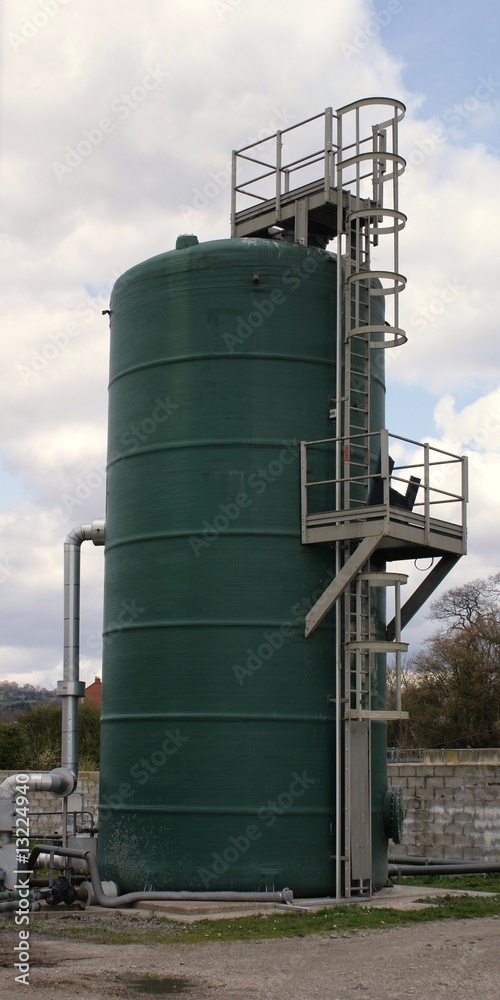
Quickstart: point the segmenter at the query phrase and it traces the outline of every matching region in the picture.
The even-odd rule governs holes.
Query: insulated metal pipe
[[[46,791],[55,796],[65,796],[71,793],[75,787],[76,779],[75,774],[64,768],[57,768],[49,772],[25,772],[7,776],[0,785],[0,797],[4,796],[10,798],[16,794],[18,787],[26,785],[32,791]]]
[[[2,826],[2,816],[9,811],[10,805],[6,800],[15,795],[19,785],[27,785],[30,790],[46,791],[55,796],[64,798],[73,792],[77,782],[78,766],[78,699],[84,695],[86,685],[79,680],[80,571],[80,551],[83,541],[92,540],[95,545],[103,545],[105,540],[105,519],[95,519],[89,524],[82,524],[69,533],[64,543],[64,649],[63,680],[58,682],[57,692],[62,698],[62,738],[61,767],[48,772],[30,772],[8,776],[0,785],[0,830],[5,829],[5,820]]]
[[[27,772],[8,776],[0,785],[0,840],[3,846],[12,845],[16,811],[14,800],[21,791],[26,795],[26,790],[43,791],[66,800],[76,787],[78,771],[78,700],[85,692],[85,684],[79,680],[80,567],[80,549],[83,541],[92,540],[95,545],[103,545],[105,538],[105,519],[94,519],[91,524],[82,524],[69,533],[64,543],[64,655],[63,680],[57,683],[57,692],[62,698],[62,739],[61,766],[49,772]],[[3,851],[5,858],[10,858],[5,876],[7,888],[15,881],[14,869],[17,862],[15,852]],[[66,840],[66,821],[64,827],[64,840]],[[66,820],[67,808],[63,813]]]
[[[35,863],[35,868],[44,869],[49,869],[53,863],[56,868],[63,869],[68,868],[68,856],[62,857],[58,846],[53,854],[45,853],[40,853]],[[78,858],[73,858],[71,866],[73,870],[76,874],[88,875],[89,869],[86,859]]]
[[[192,901],[255,902],[271,902],[289,904],[293,904],[293,893],[290,889],[286,888],[279,892],[235,892],[229,891],[209,892],[194,892],[182,891],[178,892],[158,891],[131,892],[115,897],[108,896],[104,893],[101,881],[96,858],[93,852],[81,851],[71,848],[53,848],[49,845],[35,845],[27,865],[28,871],[33,869],[40,854],[47,852],[52,855],[70,858],[84,859],[87,863],[95,899],[98,904],[107,908],[114,908],[127,906],[140,901]]]
[[[80,622],[80,552],[83,541],[92,540],[95,545],[105,545],[105,519],[95,519],[89,524],[82,524],[74,529],[67,535],[64,545],[64,647],[63,680],[58,682],[57,692],[62,698],[62,767],[75,774],[75,785],[78,771],[78,699],[84,695],[86,685],[79,680]]]

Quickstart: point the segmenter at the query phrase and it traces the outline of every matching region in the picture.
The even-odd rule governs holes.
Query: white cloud
[[[454,398],[450,395],[443,396],[436,405],[434,415],[437,434],[428,440],[431,445],[468,459],[469,496],[468,513],[468,555],[460,561],[433,596],[433,600],[450,587],[458,586],[469,580],[484,578],[498,571],[500,560],[500,545],[497,532],[498,510],[498,497],[500,493],[500,389],[496,389],[461,409],[457,408]],[[434,631],[435,627],[429,618],[429,607],[425,606],[405,631],[404,640],[417,645]],[[410,571],[408,594],[415,589],[422,577],[418,567],[399,563],[398,568],[404,572]],[[447,481],[441,488],[459,492],[457,485]]]

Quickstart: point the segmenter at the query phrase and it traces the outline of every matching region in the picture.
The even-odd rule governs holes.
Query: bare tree
[[[500,608],[500,573],[490,575],[486,580],[478,579],[448,591],[437,600],[430,605],[430,619],[447,622],[446,632],[456,630],[481,621],[491,619],[498,619]]]
[[[431,617],[442,624],[440,630],[430,637],[408,665],[403,676],[403,708],[410,712],[410,723],[400,723],[389,732],[396,745],[422,746],[433,747],[487,747],[500,745],[500,572],[482,580],[476,580],[448,591],[431,606]]]

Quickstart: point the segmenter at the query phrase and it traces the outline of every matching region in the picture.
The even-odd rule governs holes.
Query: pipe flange
[[[57,681],[57,694],[60,698],[66,696],[79,698],[84,697],[86,687],[85,682],[77,680],[70,680],[65,679]]]
[[[395,843],[400,844],[403,837],[403,832],[405,813],[402,790],[399,786],[386,791],[383,808],[383,822],[385,835]]]

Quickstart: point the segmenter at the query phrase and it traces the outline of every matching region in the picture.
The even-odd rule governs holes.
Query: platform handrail
[[[322,518],[357,515],[366,518],[377,509],[386,517],[397,508],[398,517],[403,511],[410,518],[423,519],[426,535],[430,532],[431,520],[437,516],[436,508],[443,505],[453,508],[453,520],[448,513],[448,523],[464,535],[466,527],[466,508],[468,500],[467,478],[467,458],[430,444],[391,433],[385,430],[342,437],[338,436],[301,442],[301,476],[302,522],[304,530]],[[372,455],[379,454],[379,467],[372,471],[346,476],[334,474],[311,478],[308,467],[311,463],[312,451],[318,453],[326,446],[330,448],[332,471],[335,467],[335,458],[338,448],[344,452],[368,447]],[[325,510],[312,512],[310,499],[315,489],[330,486],[334,489],[335,502]],[[397,442],[422,451],[420,456],[410,455],[407,462],[400,457],[395,465],[390,458],[390,447]],[[395,492],[398,488],[414,487],[415,497],[408,509],[404,507],[404,494]],[[457,470],[459,482],[448,485],[441,478],[444,468]],[[359,487],[361,495],[354,501],[349,499],[353,491],[344,489],[349,484]],[[370,493],[374,483],[380,483],[379,496],[370,500]],[[357,463],[354,456],[350,464]]]
[[[358,191],[360,182],[373,176],[374,167],[361,174],[360,165],[364,162],[380,161],[384,166],[378,170],[380,185],[384,186],[394,175],[385,172],[385,163],[391,163],[398,174],[402,172],[405,162],[397,150],[397,144],[391,149],[378,150],[373,148],[374,136],[396,127],[406,112],[404,104],[396,99],[376,97],[363,99],[344,106],[336,111],[329,107],[324,111],[247,144],[232,152],[232,191],[231,212],[234,237],[239,208],[238,199],[242,196],[261,202],[275,201],[278,216],[281,198],[292,193],[291,181],[299,172],[315,165],[324,164],[322,169],[310,184],[324,189],[325,194],[337,187],[349,188],[354,186]],[[283,138],[315,122],[322,123],[322,142],[316,144],[314,151],[282,161]],[[394,111],[393,116],[376,124],[361,138],[359,132],[359,109],[389,107]],[[239,173],[243,163],[265,167],[265,172],[239,180]],[[354,111],[357,118],[356,136],[351,142],[342,125]],[[269,189],[256,191],[256,186],[269,179],[275,173],[274,196]],[[371,204],[377,204],[379,199],[375,197]]]

